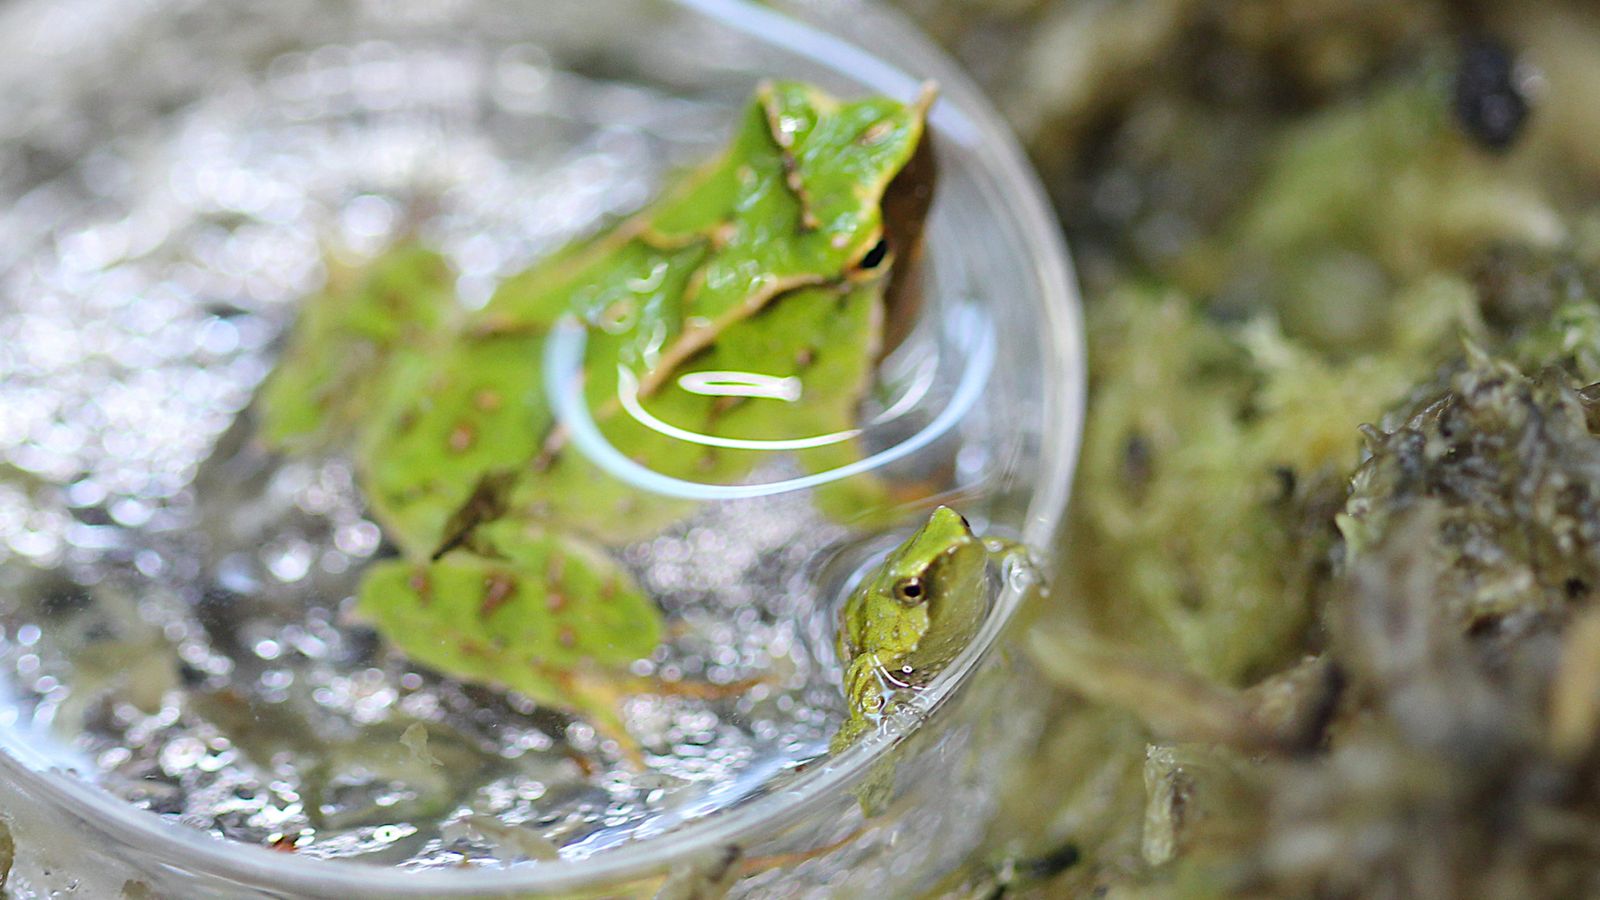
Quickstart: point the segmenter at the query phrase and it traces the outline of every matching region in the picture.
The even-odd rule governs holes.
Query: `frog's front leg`
[[[876,727],[889,698],[882,673],[883,663],[875,652],[864,652],[852,658],[846,668],[843,685],[848,709],[846,720],[842,723],[830,742],[830,752],[838,754]]]

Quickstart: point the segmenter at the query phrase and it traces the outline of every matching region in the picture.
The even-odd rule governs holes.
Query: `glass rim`
[[[159,818],[65,772],[33,768],[11,752],[0,752],[0,775],[26,794],[83,825],[85,831],[114,838],[156,863],[246,886],[318,896],[441,896],[517,892],[540,893],[582,889],[649,877],[677,863],[705,857],[764,834],[774,822],[797,821],[862,778],[878,759],[918,730],[967,683],[971,674],[990,656],[1025,595],[1017,585],[1007,584],[980,633],[938,677],[905,705],[904,725],[870,736],[836,756],[824,758],[783,790],[589,857],[505,868],[407,869],[364,862],[299,856],[224,839]],[[1076,279],[1056,219],[1030,163],[999,115],[960,69],[896,12],[847,0],[778,11],[749,0],[667,0],[670,4],[800,56],[876,91],[912,97],[923,81],[906,70],[923,72],[938,83],[941,97],[929,116],[936,132],[971,149],[985,190],[1003,196],[1040,302],[1044,419],[1062,429],[1042,436],[1041,478],[1034,486],[1021,536],[1030,547],[1048,547],[1065,513],[1079,450],[1086,388],[1084,338]],[[835,33],[846,17],[853,31],[879,35],[891,52],[875,55]]]

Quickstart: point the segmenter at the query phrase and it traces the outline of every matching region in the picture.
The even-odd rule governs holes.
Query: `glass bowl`
[[[214,687],[248,670],[253,685],[320,678],[313,694],[350,727],[383,728],[394,708],[419,697],[489,715],[490,742],[506,758],[547,751],[538,729],[508,730],[504,721],[538,711],[452,687],[405,694],[373,667],[290,666],[282,660],[371,653],[342,621],[286,600],[309,588],[337,594],[377,544],[370,522],[338,519],[339,469],[265,471],[236,433],[297,301],[323,277],[320,243],[330,233],[359,256],[416,224],[450,255],[469,303],[508,271],[648,199],[666,172],[710,153],[754,84],[765,76],[806,79],[844,96],[875,92],[909,100],[930,80],[940,92],[930,118],[940,172],[924,274],[932,313],[883,365],[911,416],[876,436],[876,461],[914,471],[934,460],[948,498],[988,533],[1022,540],[1046,568],[1071,485],[1084,387],[1077,294],[1056,224],[1027,165],[992,109],[950,63],[893,13],[855,2],[746,3],[739,0],[467,0],[15,2],[0,6],[0,465],[0,677],[0,805],[16,846],[7,886],[19,895],[238,897],[644,896],[731,884],[734,895],[833,896],[926,891],[977,846],[1007,764],[1029,750],[1038,726],[1036,695],[1008,627],[1038,576],[1027,566],[1002,573],[982,632],[932,683],[897,706],[880,732],[832,757],[823,752],[837,673],[828,627],[849,582],[904,529],[800,554],[787,583],[819,609],[809,626],[783,631],[783,606],[755,623],[762,641],[811,646],[812,678],[774,763],[658,769],[608,782],[612,807],[587,805],[586,829],[497,860],[455,858],[383,817],[415,796],[364,794],[383,824],[346,828],[344,844],[269,832],[273,814],[293,821],[296,784],[276,784],[269,764],[249,790],[225,783],[234,754]],[[564,802],[524,776],[476,786],[522,812]],[[698,495],[715,517],[764,492],[743,483]],[[313,513],[330,522],[328,547],[287,534],[282,523]],[[373,759],[328,764],[341,789],[372,784]],[[247,703],[252,728],[292,744],[306,720],[274,725]],[[187,698],[209,695],[210,730],[186,731]],[[762,554],[797,539],[774,531]],[[106,629],[153,638],[106,641]]]

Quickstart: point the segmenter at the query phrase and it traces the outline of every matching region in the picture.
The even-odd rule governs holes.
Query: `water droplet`
[[[363,557],[369,556],[378,549],[381,539],[381,532],[374,523],[367,521],[359,521],[339,528],[335,534],[335,546],[340,550],[352,556]]]
[[[390,233],[399,217],[399,213],[393,202],[383,197],[372,195],[363,195],[355,198],[346,206],[341,217],[341,226],[352,239],[352,243],[359,246],[371,243],[370,239],[386,237]]]
[[[133,528],[138,528],[148,523],[153,516],[154,510],[151,506],[131,498],[124,498],[112,504],[109,510],[112,519],[122,526]]]
[[[181,736],[164,745],[159,755],[159,764],[165,773],[174,776],[194,767],[208,752],[203,742],[191,736]]]
[[[281,582],[290,583],[301,580],[309,571],[314,555],[314,548],[308,542],[301,540],[294,540],[279,549],[274,553],[270,552],[265,561],[271,574]]]

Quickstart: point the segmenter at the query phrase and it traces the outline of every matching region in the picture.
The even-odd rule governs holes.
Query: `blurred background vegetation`
[[[1455,3],[1403,0],[897,0],[976,75],[1022,136],[1052,195],[1079,267],[1090,337],[1091,403],[1064,564],[1027,637],[1043,673],[1062,689],[1036,766],[1022,773],[987,857],[950,890],[965,895],[1432,897],[1578,896],[1600,894],[1600,441],[1600,24],[1600,8],[1588,2]]]

